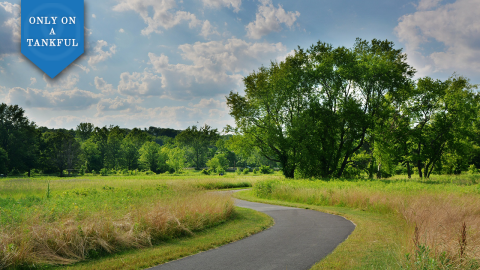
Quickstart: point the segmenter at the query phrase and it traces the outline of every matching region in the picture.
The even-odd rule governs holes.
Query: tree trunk
[[[422,166],[423,168],[421,161],[419,161],[417,162],[417,166],[419,177],[422,179],[423,178],[422,173]]]
[[[381,163],[379,163],[377,169],[377,179],[381,179],[382,178],[381,167]]]
[[[406,162],[407,168],[407,173],[409,180],[411,177],[411,172],[410,165],[409,161]]]
[[[32,176],[31,175],[31,170],[32,169],[28,168],[28,177]]]

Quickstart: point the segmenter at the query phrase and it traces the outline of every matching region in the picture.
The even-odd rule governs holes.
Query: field
[[[0,268],[14,267],[12,268],[71,264],[76,262],[102,257],[127,250],[149,247],[200,232],[236,218],[233,201],[230,195],[214,193],[208,190],[226,188],[250,187],[253,183],[269,178],[281,178],[277,176],[241,176],[233,174],[224,176],[207,176],[194,173],[186,175],[97,176],[84,176],[72,178],[44,177],[22,178],[9,178],[0,180]],[[233,241],[237,236],[232,236]]]
[[[331,180],[327,181],[315,180],[275,180],[259,182],[254,185],[254,191],[249,196],[269,201],[295,203],[315,209],[344,215],[359,225],[351,237],[323,262],[315,266],[321,269],[371,269],[372,265],[386,269],[478,269],[480,265],[480,188],[478,175],[462,175],[458,176],[435,176],[428,181],[398,177],[386,180]],[[357,245],[361,251],[351,265],[335,266],[335,262],[329,259],[341,253],[352,258],[351,245]]]
[[[397,176],[389,179],[323,180],[287,180],[278,173],[271,175],[239,175],[232,173],[222,176],[210,176],[188,171],[184,174],[138,175],[127,176],[113,175],[103,177],[90,175],[67,178],[50,177],[10,178],[0,180],[0,268],[30,268],[65,265],[78,269],[102,268],[117,269],[134,269],[143,268],[228,243],[257,232],[271,225],[271,220],[254,212],[234,208],[232,198],[212,191],[227,188],[254,188],[234,196],[252,200],[308,208],[341,215],[353,221],[358,226],[350,237],[330,255],[312,269],[478,269],[480,260],[480,175],[435,176],[428,180]]]

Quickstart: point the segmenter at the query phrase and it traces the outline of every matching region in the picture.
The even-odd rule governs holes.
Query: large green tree
[[[17,105],[8,105],[4,103],[0,103],[0,147],[6,151],[8,158],[7,165],[7,170],[10,171],[15,168],[21,171],[27,171],[30,176],[30,170],[35,167],[38,156],[38,145],[40,137],[39,131],[37,132],[35,123],[28,120],[26,116],[24,115],[25,111]]]
[[[306,51],[299,49],[294,55],[279,63],[271,63],[269,68],[264,67],[244,78],[245,87],[245,96],[232,92],[227,98],[227,103],[236,122],[236,132],[245,136],[251,145],[259,148],[265,157],[282,165],[284,175],[289,178],[293,177],[296,170],[306,177],[319,176],[323,177],[332,176],[340,177],[356,152],[363,146],[369,130],[373,129],[377,120],[387,117],[383,108],[386,94],[400,102],[414,71],[406,62],[406,55],[394,48],[394,43],[387,41],[373,40],[369,42],[358,39],[352,49],[341,47],[335,48],[328,44],[319,42]]]
[[[205,163],[206,156],[208,152],[209,147],[214,147],[216,142],[219,138],[218,129],[213,129],[209,126],[205,124],[205,126],[198,128],[196,126],[192,126],[181,132],[176,138],[177,143],[181,146],[189,148],[191,150],[193,157],[193,162],[197,170],[201,168]]]

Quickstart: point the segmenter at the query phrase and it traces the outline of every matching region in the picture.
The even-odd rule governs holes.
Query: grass
[[[337,247],[334,252],[312,267],[312,269],[399,269],[400,265],[398,263],[402,258],[407,250],[403,247],[408,234],[408,228],[405,223],[394,216],[375,213],[344,207],[319,206],[274,199],[257,198],[253,190],[235,192],[234,197],[241,199],[258,202],[288,206],[315,210],[332,214],[341,215],[355,223],[356,227],[348,239]]]
[[[133,176],[120,176],[68,178],[43,177],[26,179],[12,178],[0,181],[0,263],[0,268],[11,267],[29,267],[43,265],[63,265],[133,249],[149,247],[160,242],[190,235],[218,225],[230,220],[234,212],[233,202],[230,195],[208,193],[205,189],[215,189],[250,186],[255,182],[265,178],[265,176],[236,177],[202,176],[192,176],[168,177],[162,175],[142,178]]]
[[[478,182],[479,176],[470,176],[464,177],[437,177],[427,181],[415,179],[363,180],[331,180],[327,181],[315,180],[275,180],[259,182],[254,185],[255,195],[260,198],[279,201],[284,201],[318,207],[329,207],[333,206],[345,209],[355,210],[378,215],[377,223],[393,224],[402,228],[394,233],[402,236],[400,241],[395,241],[398,245],[396,259],[390,261],[390,268],[401,267],[407,269],[478,269],[480,260],[480,212],[478,206],[480,202],[480,186]],[[349,217],[356,223],[362,227],[357,214]],[[377,230],[378,225],[370,224],[369,230]],[[387,233],[388,238],[398,238],[392,233]],[[380,253],[376,252],[376,258],[385,257]],[[375,254],[365,250],[364,254]],[[388,246],[387,240],[381,242]],[[392,230],[380,229],[387,232]],[[341,214],[341,210],[334,210]]]
[[[236,207],[235,213],[229,221],[204,231],[197,232],[192,236],[177,238],[165,241],[153,247],[140,250],[131,250],[90,261],[78,263],[74,265],[66,267],[68,269],[141,269],[153,266],[211,249],[243,238],[263,230],[273,225],[273,219],[267,215],[250,209],[240,208]]]

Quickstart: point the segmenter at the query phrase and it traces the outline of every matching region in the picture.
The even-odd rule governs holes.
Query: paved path
[[[274,218],[275,223],[273,227],[247,238],[201,253],[157,266],[150,269],[173,270],[186,270],[190,269],[201,270],[238,270],[243,269],[247,270],[288,269],[308,269],[334,250],[336,246],[345,240],[355,227],[353,223],[342,217],[311,210],[249,202],[236,199],[236,205],[241,207],[250,208],[267,214]]]

